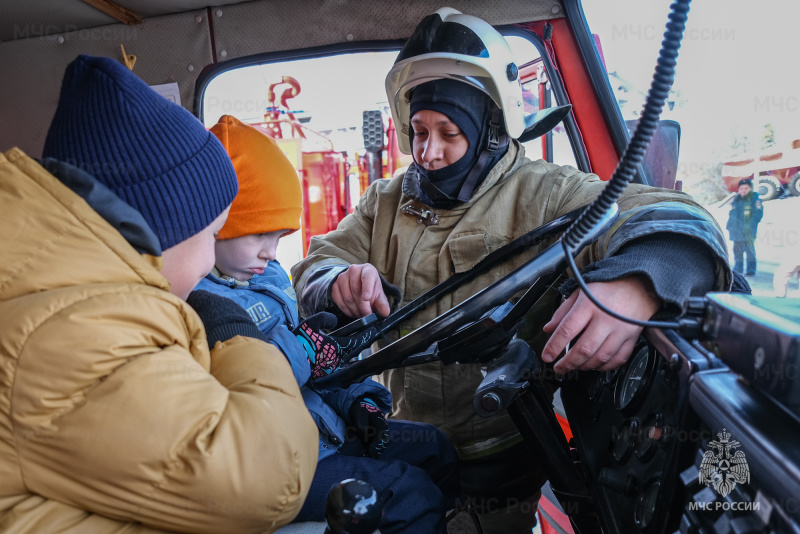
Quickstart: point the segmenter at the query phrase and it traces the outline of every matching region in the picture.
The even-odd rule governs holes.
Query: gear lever
[[[325,515],[328,525],[324,534],[372,534],[378,527],[383,514],[382,502],[376,491],[369,483],[355,479],[347,479],[333,486],[330,491],[326,500]]]

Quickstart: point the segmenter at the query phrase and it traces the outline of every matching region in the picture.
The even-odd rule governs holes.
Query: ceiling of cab
[[[0,86],[0,114],[8,127],[0,130],[0,149],[17,145],[32,155],[40,152],[59,97],[60,81],[68,64],[81,54],[108,57],[122,61],[124,55],[131,59],[134,72],[149,85],[177,84],[181,106],[195,112],[195,94],[201,74],[212,68],[233,68],[253,61],[261,62],[264,54],[292,57],[300,51],[317,50],[343,45],[407,39],[423,17],[444,6],[477,16],[496,26],[564,17],[564,0],[416,0],[405,2],[379,0],[0,0],[0,72],[8,74]]]
[[[5,41],[57,34],[116,23],[120,21],[89,4],[117,5],[122,8],[121,12],[128,11],[144,19],[165,15],[201,9],[208,7],[240,3],[243,0],[215,0],[211,3],[207,0],[116,0],[112,2],[105,0],[95,0],[88,2],[81,0],[3,0],[0,5],[0,41]]]
[[[301,11],[310,16],[303,3],[294,0],[182,0],[3,0],[0,4],[0,42],[41,37],[89,29],[133,20],[139,22],[158,17],[201,10],[207,8],[249,3],[256,4],[262,11],[274,15],[293,11]],[[495,24],[515,22],[514,18],[523,4],[527,5],[525,11],[537,13],[537,18],[550,18],[562,16],[562,0],[496,0],[490,3],[483,0],[441,0],[437,2],[422,0],[408,3],[374,2],[365,14],[363,2],[347,0],[324,0],[318,3],[318,9],[337,19],[349,18],[352,22],[366,16],[383,25],[392,25],[391,21],[382,15],[388,11],[398,14],[410,13],[415,20],[419,12],[427,13],[439,7],[446,6],[459,8],[465,12],[481,16]],[[302,25],[294,28],[296,34],[304,34]]]

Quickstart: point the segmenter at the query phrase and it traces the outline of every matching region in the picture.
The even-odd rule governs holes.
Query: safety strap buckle
[[[402,213],[417,217],[417,223],[423,224],[427,227],[435,225],[438,225],[439,221],[436,215],[433,211],[425,209],[418,210],[409,205],[400,208]]]
[[[500,146],[501,139],[500,136],[500,114],[499,110],[496,106],[492,111],[492,114],[489,126],[487,142],[487,147],[490,152],[496,151]]]

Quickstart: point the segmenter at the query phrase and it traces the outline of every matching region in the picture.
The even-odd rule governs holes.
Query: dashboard
[[[726,364],[701,343],[687,341],[670,330],[647,330],[628,362],[617,370],[605,372],[574,372],[562,377],[561,400],[574,437],[567,446],[592,499],[597,529],[578,524],[575,532],[668,533],[763,533],[800,532],[800,421],[730,370]]]

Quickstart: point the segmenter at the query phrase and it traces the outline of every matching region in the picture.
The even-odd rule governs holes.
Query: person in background
[[[4,245],[0,269],[0,518],[1,532],[221,532],[270,533],[296,517],[310,488],[317,460],[317,433],[285,357],[274,346],[252,337],[230,336],[209,351],[203,321],[185,300],[214,264],[214,234],[222,228],[238,188],[235,171],[221,143],[186,110],[159,96],[122,64],[107,58],[80,56],[66,68],[57,108],[46,138],[42,161],[34,160],[15,148],[0,155],[0,240]],[[236,324],[225,323],[217,306],[199,310],[208,325],[236,334]]]
[[[384,414],[391,407],[391,396],[385,387],[369,379],[343,389],[323,390],[313,387],[309,380],[325,376],[338,366],[341,354],[349,340],[323,334],[324,329],[335,325],[336,318],[325,311],[300,322],[294,290],[287,274],[275,258],[279,239],[299,229],[302,209],[302,194],[297,173],[274,139],[226,114],[211,129],[231,158],[239,181],[239,192],[231,207],[227,221],[217,234],[215,268],[197,287],[197,293],[209,292],[230,299],[248,313],[263,335],[282,350],[291,364],[305,402],[319,429],[319,461],[309,494],[295,521],[323,521],[327,493],[333,485],[345,479],[355,478],[372,484],[383,502],[383,516],[379,528],[383,534],[444,532],[446,511],[453,508],[461,497],[456,454],[446,435],[432,425],[402,421],[387,421]]]
[[[742,179],[738,185],[738,194],[734,197],[726,226],[733,245],[734,263],[733,270],[747,276],[752,276],[756,274],[757,264],[755,245],[758,225],[763,217],[763,204],[758,195],[753,189],[753,183],[751,179]]]
[[[606,185],[598,176],[543,161],[530,161],[517,139],[526,128],[518,70],[505,38],[485,21],[445,7],[423,19],[403,48],[386,79],[387,95],[402,152],[412,154],[415,162],[401,176],[372,183],[355,209],[333,232],[312,238],[307,257],[291,270],[302,314],[325,310],[341,315],[343,323],[374,312],[385,317],[393,305],[404,305],[455,274],[467,271],[494,250],[555,218],[592,202]],[[621,216],[613,228],[578,256],[577,263],[592,293],[612,310],[643,321],[656,314],[679,314],[686,297],[730,288],[732,281],[723,234],[710,215],[684,193],[630,184],[619,201]],[[448,434],[459,452],[462,487],[480,512],[484,532],[502,534],[531,533],[544,476],[540,459],[533,456],[507,412],[485,420],[476,414],[471,400],[483,377],[480,364],[444,365],[436,362],[385,371],[380,377],[394,395],[391,417],[432,423]],[[613,318],[595,306],[573,281],[562,288],[566,299],[554,313],[561,296],[551,293],[544,298],[517,333],[560,374],[577,369],[610,370],[626,362],[643,329]],[[451,309],[539,253],[544,245],[536,246],[457,289],[400,324],[380,345],[393,341]],[[386,293],[392,284],[401,295],[391,303]],[[569,341],[572,347],[561,357]]]

